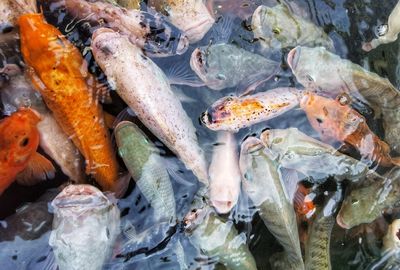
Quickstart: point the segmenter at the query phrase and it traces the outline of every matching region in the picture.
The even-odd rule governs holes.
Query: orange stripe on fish
[[[303,186],[305,185],[299,184],[298,188],[294,196],[293,201],[294,208],[297,214],[309,217],[311,215],[315,212],[315,206],[312,200],[309,195],[311,190]]]
[[[64,131],[71,139],[86,159],[86,173],[92,174],[104,190],[117,191],[118,167],[108,131],[105,126],[103,112],[94,94],[96,85],[88,72],[86,63],[77,48],[67,40],[57,28],[47,23],[42,14],[26,14],[19,18],[21,38],[21,51],[28,68],[28,72],[35,87],[41,94],[45,102]]]

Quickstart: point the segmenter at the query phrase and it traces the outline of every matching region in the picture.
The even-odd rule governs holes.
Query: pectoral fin
[[[29,186],[34,185],[47,179],[54,178],[55,174],[55,169],[51,162],[39,153],[35,153],[30,159],[28,164],[26,168],[22,172],[17,175],[16,179],[17,183],[22,185]]]

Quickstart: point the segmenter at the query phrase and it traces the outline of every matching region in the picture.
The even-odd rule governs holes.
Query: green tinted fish
[[[387,173],[383,177],[376,174],[369,174],[361,187],[357,187],[352,190],[349,195],[346,196],[336,219],[338,224],[342,227],[348,229],[363,223],[370,223],[380,216],[384,210],[394,206],[400,202],[400,168],[396,167]]]
[[[241,149],[240,162],[240,167],[243,178],[243,185],[244,189],[255,205],[258,209],[259,214],[270,232],[274,235],[285,250],[284,254],[275,255],[271,263],[274,269],[304,269],[304,265],[301,252],[295,213],[293,206],[289,200],[284,187],[281,174],[278,169],[279,164],[272,160],[266,152],[262,143],[258,138],[250,137],[243,142]]]
[[[143,195],[150,203],[154,210],[154,215],[158,221],[164,219],[174,222],[176,218],[176,209],[173,190],[169,175],[157,148],[137,126],[131,122],[123,121],[118,124],[114,131],[119,153],[132,176]]]

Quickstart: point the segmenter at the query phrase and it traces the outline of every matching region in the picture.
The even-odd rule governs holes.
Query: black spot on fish
[[[98,48],[102,51],[100,52],[104,53],[107,57],[108,56],[113,54],[113,51],[107,46],[102,46]]]
[[[316,118],[316,120],[319,124],[323,123],[323,120],[319,118]]]

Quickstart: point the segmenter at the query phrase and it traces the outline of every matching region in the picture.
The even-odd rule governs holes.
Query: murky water
[[[180,269],[177,248],[178,242],[183,246],[185,253],[185,261],[188,269],[223,269],[223,265],[217,265],[213,259],[200,254],[188,240],[180,224],[170,228],[165,224],[155,222],[151,218],[153,210],[132,180],[127,195],[117,203],[121,213],[122,234],[117,238],[112,258],[105,265],[103,269]],[[57,193],[55,189],[67,181],[67,178],[58,167],[56,178],[32,187],[24,187],[14,184],[0,196],[0,269],[55,269],[54,260],[48,241],[51,229],[52,215],[48,204]],[[399,65],[398,59],[399,49],[398,41],[382,46],[367,54],[361,50],[362,42],[373,39],[376,26],[386,22],[397,0],[378,1],[366,0],[294,0],[298,7],[305,12],[314,23],[322,28],[334,42],[336,53],[390,80],[395,87],[400,88]],[[347,231],[336,225],[333,229],[330,248],[332,269],[366,269],[373,266],[379,260],[382,244],[382,238],[390,222],[399,215],[396,208],[369,225],[362,225]],[[238,205],[224,218],[233,221],[238,231],[247,241],[250,250],[256,261],[258,269],[270,269],[269,257],[282,248],[265,226],[260,218],[251,207],[245,194],[241,193]],[[195,125],[200,143],[209,162],[217,134],[200,124],[199,117],[213,102],[224,96],[238,93],[241,89],[232,88],[216,91],[203,87],[177,86],[179,92],[186,96],[183,106]],[[55,9],[43,1],[39,1],[48,22],[58,27],[80,50],[89,64],[89,70],[102,82],[106,82],[105,76],[95,62],[89,47],[91,41],[90,37],[96,27],[85,21],[80,21],[65,13],[64,9]],[[238,0],[218,0],[213,4],[219,15],[231,15],[235,16],[233,33],[228,41],[252,52],[266,55],[249,29],[250,19],[244,20],[238,16],[251,12],[260,4],[274,5],[276,1],[268,0],[245,1],[246,5],[237,4]],[[178,219],[182,220],[186,213],[198,187],[195,176],[159,141],[140,125],[162,151],[162,155],[168,165],[176,202]],[[302,111],[294,109],[272,120],[243,129],[234,135],[240,144],[247,136],[258,135],[267,128],[281,128],[296,127],[312,137],[318,138],[317,134],[311,127]],[[270,80],[258,87],[257,92],[278,87],[302,87],[295,79],[285,61],[289,49],[285,49],[272,54],[268,53],[268,58],[282,62],[280,71]],[[199,42],[191,45],[189,49],[184,55],[153,59],[165,72],[177,63],[186,63],[189,71],[189,57],[196,47],[209,45],[216,38],[211,31]],[[127,240],[124,231],[131,223],[138,233],[144,232],[149,236],[140,243],[124,246]],[[121,99],[112,91],[113,103],[104,105],[104,110],[116,116],[127,107]],[[361,106],[358,110],[363,112],[370,126],[378,135],[382,135],[381,122],[373,120],[369,111]],[[321,193],[334,190],[334,185],[329,182],[321,188]],[[300,225],[300,234],[308,227],[306,223]],[[141,124],[137,118],[131,117],[132,121]]]

